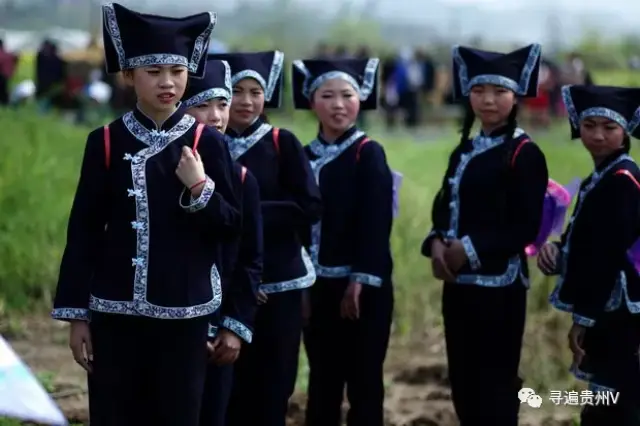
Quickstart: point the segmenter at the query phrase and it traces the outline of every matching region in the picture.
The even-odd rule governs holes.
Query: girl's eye
[[[195,107],[199,109],[204,109],[208,107],[210,105],[206,102],[201,104],[200,104]]]

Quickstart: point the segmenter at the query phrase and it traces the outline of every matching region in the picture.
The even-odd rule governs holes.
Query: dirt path
[[[387,426],[453,426],[457,424],[450,398],[446,364],[444,360],[441,335],[423,337],[419,343],[391,347],[387,363],[387,393],[386,408]],[[73,362],[66,346],[67,330],[65,325],[42,318],[28,318],[12,326],[13,332],[5,333],[14,348],[34,371],[53,375],[54,397],[72,422],[87,423],[87,403],[85,378],[80,368]],[[521,426],[571,426],[571,412],[566,410],[537,410],[524,406],[521,411]],[[303,426],[303,419],[305,396],[297,393],[291,400],[289,426]]]

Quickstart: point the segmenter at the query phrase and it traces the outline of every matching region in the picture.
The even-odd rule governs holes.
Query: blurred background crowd
[[[83,122],[89,113],[99,111],[117,113],[128,110],[135,102],[135,96],[124,83],[120,75],[107,75],[104,70],[102,48],[98,39],[91,39],[85,49],[61,51],[55,41],[44,39],[33,61],[33,79],[16,81],[15,74],[21,59],[19,54],[4,48],[0,39],[0,103],[17,105],[35,100],[42,111],[56,109],[70,113],[75,121]],[[450,61],[439,61],[426,49],[405,48],[383,55],[364,45],[356,49],[322,42],[307,56],[320,58],[381,56],[380,79],[380,113],[384,115],[384,123],[389,130],[397,127],[416,128],[426,123],[439,121],[456,115],[458,110],[451,95]],[[560,87],[565,84],[589,84],[594,82],[590,73],[579,53],[570,53],[564,57],[543,59],[538,97],[527,101],[524,106],[529,125],[545,127],[556,117],[561,117],[564,113],[560,95]],[[216,41],[211,48],[215,52],[233,50]],[[368,117],[363,116],[361,125],[366,126]]]

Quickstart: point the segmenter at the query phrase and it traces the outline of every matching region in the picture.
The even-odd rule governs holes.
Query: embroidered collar
[[[332,143],[327,142],[319,131],[318,136],[315,138],[324,145],[338,145],[349,138],[351,136],[358,130],[357,126],[353,125],[348,129],[339,137]]]
[[[176,111],[170,118],[170,120],[165,121],[159,131],[155,126],[151,129],[142,124],[139,120],[135,111],[131,111],[122,116],[122,121],[129,132],[138,140],[151,147],[163,147],[184,134],[195,124],[196,120],[192,116]],[[169,123],[174,123],[174,120],[177,120],[173,126],[169,127]]]
[[[359,139],[366,135],[365,133],[359,130],[355,126],[348,131],[335,142],[337,143],[329,144],[323,142],[318,138],[311,142],[309,146],[311,150],[316,156],[321,157],[330,156],[334,158],[345,150]]]
[[[146,114],[140,109],[138,105],[133,109],[133,115],[138,122],[144,127],[150,131],[156,130],[159,131],[167,131],[174,127],[174,126],[178,124],[185,114],[185,110],[182,108],[182,104],[178,103],[175,111],[163,122],[159,126]]]
[[[506,130],[506,126],[503,128],[501,128],[493,132],[491,136],[485,136],[483,132],[479,132],[472,140],[473,149],[478,150],[485,150],[493,147],[499,145],[507,140]],[[516,138],[524,134],[524,130],[520,128],[516,128],[513,134],[513,138]]]
[[[596,167],[595,168],[593,174],[596,175],[600,174],[607,166],[622,156],[625,155],[625,151],[620,150],[613,153],[606,158]]]
[[[246,136],[240,137],[234,137],[225,133],[224,138],[231,156],[234,161],[243,155],[257,143],[272,130],[273,126],[267,123],[260,123],[254,130],[254,131]]]

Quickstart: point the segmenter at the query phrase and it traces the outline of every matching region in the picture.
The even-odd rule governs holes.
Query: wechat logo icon
[[[540,408],[542,404],[542,398],[536,394],[534,390],[530,388],[522,388],[518,393],[518,397],[521,404],[524,403],[528,404],[531,408]]]

